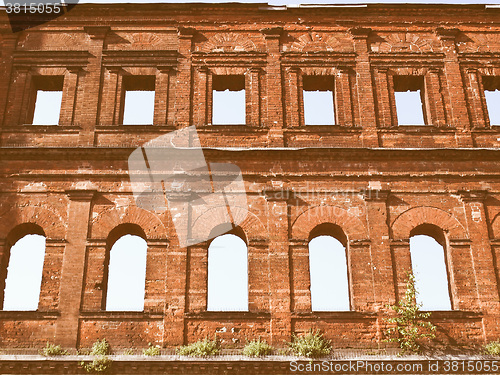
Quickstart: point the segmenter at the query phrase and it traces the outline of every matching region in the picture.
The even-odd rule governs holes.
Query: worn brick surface
[[[97,339],[106,338],[114,348],[145,347],[150,342],[169,348],[217,334],[230,347],[241,347],[246,341],[260,336],[280,347],[294,334],[320,328],[336,348],[385,346],[382,340],[389,305],[404,296],[405,272],[411,268],[409,239],[414,228],[426,223],[441,229],[444,239],[453,310],[435,313],[432,318],[439,327],[437,345],[480,345],[500,337],[499,269],[500,265],[500,127],[489,124],[483,89],[483,77],[500,76],[500,11],[477,5],[396,6],[370,5],[365,8],[270,8],[264,5],[234,4],[95,5],[83,4],[56,20],[12,35],[4,12],[0,16],[1,59],[0,64],[0,253],[4,275],[12,238],[22,236],[22,224],[33,223],[46,234],[47,246],[38,312],[0,312],[0,347],[42,347],[48,339],[70,348],[88,347]],[[181,249],[170,212],[152,212],[136,207],[127,170],[127,158],[134,149],[165,133],[195,124],[208,162],[234,163],[242,170],[249,207],[238,208],[249,256],[249,312],[206,312],[208,241]],[[346,237],[352,312],[311,313],[308,243],[312,231],[323,222],[336,225]],[[126,234],[131,224],[144,233],[148,246],[144,313],[116,313],[104,311],[106,262],[110,235]],[[247,125],[211,125],[213,75],[245,75]],[[128,75],[155,75],[155,123],[150,126],[121,126],[123,78]],[[304,126],[302,76],[333,75],[337,126]],[[60,126],[29,126],[32,80],[36,75],[65,76]],[[394,76],[423,76],[426,126],[398,126],[394,98]],[[221,222],[205,217],[195,225],[195,232],[206,235]],[[211,215],[197,207],[196,216]]]

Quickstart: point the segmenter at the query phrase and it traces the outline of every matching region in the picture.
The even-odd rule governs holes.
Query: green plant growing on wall
[[[62,349],[60,345],[51,344],[47,342],[45,347],[44,348],[40,350],[40,354],[44,356],[53,356],[70,355],[67,351]]]
[[[219,354],[220,350],[219,342],[218,341],[216,336],[213,341],[207,338],[188,345],[182,346],[176,349],[177,354],[183,356],[192,356],[203,357],[215,355]]]
[[[485,352],[490,355],[496,356],[500,356],[500,342],[496,341],[492,342],[491,342],[486,345],[485,346]]]
[[[148,356],[159,356],[161,353],[161,348],[159,345],[153,346],[152,343],[149,343],[149,347],[147,349],[143,349],[143,355]]]
[[[394,323],[395,327],[388,328],[385,332],[387,336],[393,336],[383,340],[387,342],[397,342],[402,350],[399,355],[410,353],[420,353],[420,348],[419,341],[423,339],[431,340],[435,338],[436,326],[427,320],[431,316],[431,312],[424,313],[420,311],[422,305],[416,302],[416,297],[418,293],[415,287],[415,278],[412,272],[407,272],[407,277],[405,297],[395,305],[388,305],[388,307],[395,311],[397,317],[385,318],[384,320],[390,323]]]
[[[93,345],[89,355],[95,356],[92,362],[87,363],[81,362],[82,367],[88,372],[92,372],[97,373],[104,372],[110,369],[112,361],[108,356],[110,353],[110,346],[104,338],[103,340],[97,340]]]
[[[254,340],[246,343],[246,344],[243,350],[243,354],[247,356],[251,356],[256,357],[268,355],[272,353],[273,349],[273,347],[268,344],[265,340],[261,342],[261,338],[259,336],[258,340]]]
[[[301,336],[293,335],[292,340],[293,341],[288,344],[295,355],[304,356],[311,358],[315,358],[325,356],[331,353],[331,345],[330,341],[324,339],[322,335],[319,330],[313,332],[312,330],[305,335]]]

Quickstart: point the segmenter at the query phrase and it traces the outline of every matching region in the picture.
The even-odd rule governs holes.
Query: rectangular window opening
[[[212,123],[215,125],[242,125],[246,124],[245,94],[245,77],[242,75],[214,75],[212,79],[213,98],[212,101]]]
[[[333,90],[334,88],[334,81],[333,76],[328,76],[303,76],[303,83],[304,118],[305,125],[335,125],[334,98]]]
[[[426,125],[424,114],[424,101],[423,92],[424,82],[422,76],[393,76],[394,87],[396,108],[398,125]]]
[[[500,76],[487,76],[483,78],[483,85],[490,125],[493,126],[500,126]]]
[[[31,123],[34,125],[58,125],[60,116],[62,97],[63,84],[64,76],[38,76],[33,78],[32,109],[31,113],[32,115]]]
[[[125,76],[123,79],[123,90],[124,94],[123,103],[123,125],[152,125],[154,117],[155,95],[155,76]]]

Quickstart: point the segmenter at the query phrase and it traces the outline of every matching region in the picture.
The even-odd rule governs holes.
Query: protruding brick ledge
[[[110,369],[106,374],[136,374],[140,375],[153,374],[188,374],[192,375],[201,374],[207,375],[224,374],[266,375],[311,374],[331,374],[335,373],[365,375],[372,374],[445,374],[449,373],[458,374],[471,374],[472,372],[462,371],[461,367],[451,373],[443,370],[452,363],[469,363],[475,366],[495,363],[500,366],[500,357],[484,356],[442,356],[444,355],[430,357],[420,356],[403,357],[389,356],[373,356],[367,355],[355,357],[328,359],[322,359],[313,361],[291,357],[270,357],[251,359],[239,356],[229,356],[200,359],[185,358],[177,356],[169,356],[149,357],[135,356],[110,356],[112,363]],[[25,355],[16,356],[4,355],[0,357],[0,372],[14,374],[88,374],[81,366],[81,361],[92,361],[92,356],[68,356],[47,358],[39,356]],[[473,371],[474,374],[495,372]]]

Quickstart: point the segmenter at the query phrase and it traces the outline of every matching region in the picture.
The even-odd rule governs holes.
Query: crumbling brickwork
[[[280,347],[294,334],[320,328],[335,347],[373,347],[382,343],[388,307],[404,296],[405,272],[411,268],[409,239],[415,229],[425,224],[442,230],[453,310],[433,312],[432,320],[438,327],[438,340],[443,344],[477,345],[500,338],[499,270],[500,266],[500,127],[489,123],[483,84],[500,76],[500,27],[498,10],[475,5],[331,7],[289,8],[254,4],[208,5],[181,4],[145,5],[81,5],[53,21],[13,34],[3,14],[1,28],[0,99],[0,250],[4,275],[11,245],[25,234],[26,222],[42,229],[47,241],[39,308],[31,312],[0,311],[0,348],[41,347],[49,340],[69,348],[89,347],[96,339],[106,338],[114,348],[147,347],[149,342],[169,348],[218,334],[227,346],[238,347],[259,336]],[[235,163],[242,171],[249,206],[238,211],[248,250],[248,312],[207,312],[207,269],[209,241],[180,247],[170,212],[155,213],[136,206],[128,174],[127,158],[135,148],[160,135],[195,124],[208,162]],[[112,312],[103,310],[106,260],[110,233],[117,228],[127,234],[125,223],[141,228],[148,244],[144,312]],[[311,312],[308,242],[314,229],[325,222],[340,228],[346,238],[351,312]],[[211,125],[214,75],[244,75],[246,125]],[[124,78],[128,76],[155,77],[154,125],[122,126]],[[336,125],[308,126],[304,122],[303,83],[304,76],[333,76]],[[426,126],[398,126],[394,93],[394,77],[418,76],[422,78]],[[33,86],[40,77],[63,77],[61,115],[57,126],[32,125]],[[196,233],[210,233],[218,221],[202,220]]]

